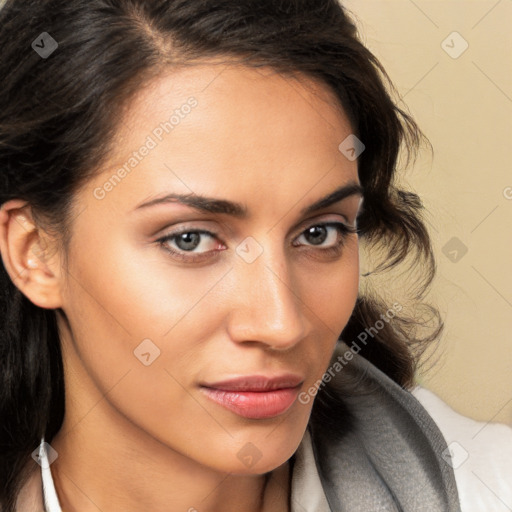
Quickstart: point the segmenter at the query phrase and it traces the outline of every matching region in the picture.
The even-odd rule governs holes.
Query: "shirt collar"
[[[304,436],[294,456],[291,487],[291,512],[330,512],[330,508],[327,501],[316,466],[309,429],[306,429]]]
[[[55,488],[46,451],[46,444],[43,436],[39,449],[39,461],[41,468],[41,472],[43,492],[44,512],[62,512],[61,508]]]

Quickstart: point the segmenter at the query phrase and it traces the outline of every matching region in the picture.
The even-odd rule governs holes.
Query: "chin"
[[[218,469],[236,475],[260,475],[272,471],[285,463],[296,451],[304,435],[305,426],[298,432],[292,432],[290,428],[285,432],[282,431],[278,434],[270,435],[260,434],[256,436],[244,436],[242,440],[237,441],[234,446],[221,451],[224,455],[225,467]],[[216,466],[223,460],[222,456],[219,454],[215,461]],[[227,461],[225,456],[226,452],[232,453],[235,455]]]

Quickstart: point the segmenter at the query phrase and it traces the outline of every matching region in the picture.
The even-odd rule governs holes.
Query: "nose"
[[[234,271],[231,276],[233,286],[230,289],[231,297],[228,327],[229,335],[233,341],[241,343],[257,343],[265,345],[269,348],[281,351],[289,350],[303,339],[306,333],[307,318],[305,314],[307,308],[301,297],[298,280],[294,279],[289,267],[282,252],[271,254],[266,249],[252,264],[239,259],[236,263]]]

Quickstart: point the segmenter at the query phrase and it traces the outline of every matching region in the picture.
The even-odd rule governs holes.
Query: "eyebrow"
[[[190,207],[201,212],[228,215],[241,219],[247,219],[249,216],[249,211],[243,204],[226,200],[199,195],[194,193],[188,194],[170,193],[143,203],[137,206],[134,211],[140,210],[161,204],[175,203],[179,203]],[[356,195],[363,197],[364,188],[356,182],[352,181],[336,189],[327,195],[301,210],[301,215],[307,215],[322,209],[326,208],[351,196]]]

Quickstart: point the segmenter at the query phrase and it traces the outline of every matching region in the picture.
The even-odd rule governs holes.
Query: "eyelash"
[[[192,263],[204,260],[210,258],[209,253],[214,252],[218,253],[221,251],[209,251],[197,254],[185,251],[181,252],[171,248],[166,243],[172,241],[184,234],[188,234],[192,233],[206,235],[217,239],[217,234],[206,230],[187,228],[187,229],[168,234],[156,240],[156,241],[166,252],[170,253],[172,257],[182,261]],[[313,224],[301,232],[300,236],[313,227],[334,227],[340,236],[339,240],[334,246],[324,249],[319,249],[325,256],[334,256],[338,255],[344,246],[349,234],[359,234],[358,229],[340,222],[327,222],[323,223]]]

